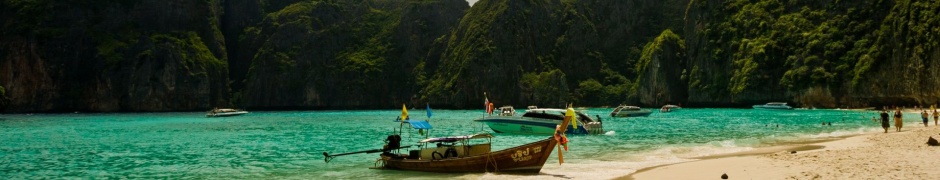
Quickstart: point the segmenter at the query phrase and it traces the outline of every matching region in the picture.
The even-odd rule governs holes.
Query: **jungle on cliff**
[[[403,104],[423,104],[446,109],[480,108],[485,93],[495,104],[554,106],[569,104],[593,107],[633,104],[648,107],[677,104],[689,107],[742,107],[773,101],[787,101],[799,107],[833,108],[928,105],[940,101],[940,29],[940,2],[924,0],[819,0],[643,0],[621,1],[599,0],[480,0],[471,5],[465,0],[249,0],[242,1],[138,0],[65,1],[43,0],[1,0],[0,11],[0,113],[57,112],[115,112],[202,111],[216,107],[236,107],[257,110],[318,109],[392,109]]]

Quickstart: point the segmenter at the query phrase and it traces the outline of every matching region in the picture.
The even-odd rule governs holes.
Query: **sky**
[[[470,6],[471,6],[479,0],[466,0],[469,2]]]

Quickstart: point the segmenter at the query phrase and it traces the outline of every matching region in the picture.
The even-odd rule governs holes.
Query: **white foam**
[[[883,129],[873,128],[867,128],[863,127],[861,128],[845,130],[839,130],[831,132],[828,132],[816,134],[807,134],[797,135],[796,139],[800,139],[813,138],[817,139],[820,138],[831,138],[848,136],[855,135],[859,135],[874,132],[876,132]]]
[[[616,132],[614,131],[609,131],[607,132],[603,135],[612,136],[616,135]]]

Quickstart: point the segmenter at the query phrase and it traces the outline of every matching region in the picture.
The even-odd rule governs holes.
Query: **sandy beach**
[[[931,122],[930,127],[924,127],[920,124],[906,123],[902,132],[895,132],[892,126],[888,133],[879,132],[853,136],[838,140],[798,145],[779,146],[738,153],[696,158],[701,160],[642,169],[632,174],[618,179],[719,179],[724,172],[732,179],[940,179],[940,147],[926,145],[929,136],[940,140],[940,129]]]

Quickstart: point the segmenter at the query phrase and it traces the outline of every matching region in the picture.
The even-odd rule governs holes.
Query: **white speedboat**
[[[660,112],[671,112],[676,110],[681,109],[681,107],[674,105],[664,105],[660,110]]]
[[[249,112],[243,110],[237,109],[222,109],[216,108],[207,112],[206,117],[219,117],[236,116],[246,114]]]
[[[769,103],[762,105],[757,105],[751,106],[755,109],[776,109],[789,110],[794,109],[790,106],[788,106],[786,102],[769,102]]]
[[[649,110],[640,109],[642,108],[635,106],[633,106],[621,105],[615,108],[614,108],[612,112],[610,113],[611,117],[631,117],[648,116],[653,112]]]
[[[473,120],[485,124],[491,128],[494,132],[500,133],[523,134],[530,134],[549,135],[555,133],[556,126],[563,121],[566,110],[562,109],[537,108],[526,110],[522,116],[489,116]],[[598,120],[593,119],[579,111],[576,111],[577,129],[568,129],[569,134],[597,134],[604,133],[602,123],[599,118]]]
[[[498,113],[497,111],[498,116],[515,116],[516,114],[516,110],[515,112],[514,107],[510,106],[504,106],[499,108],[498,109]]]

